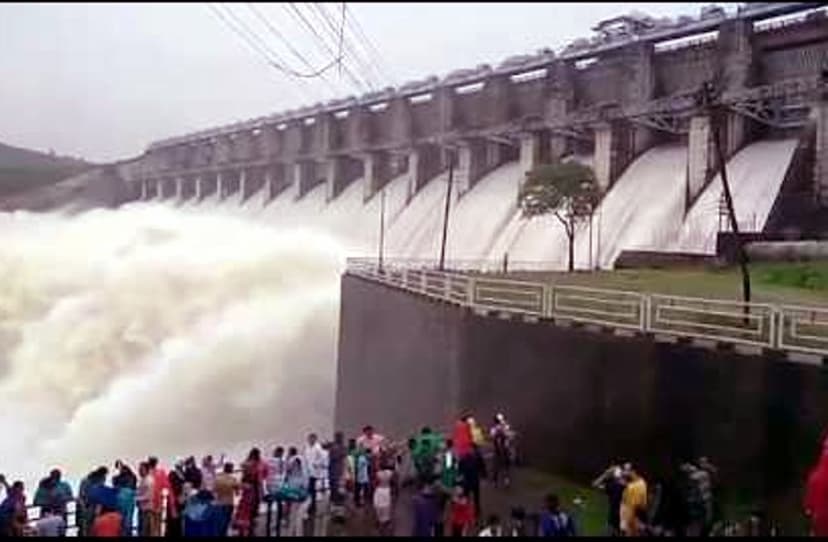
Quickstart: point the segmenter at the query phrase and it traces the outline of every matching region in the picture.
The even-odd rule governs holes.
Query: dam
[[[377,253],[381,199],[385,198],[385,253],[390,257],[433,260],[438,255],[449,160],[454,170],[447,253],[449,260],[543,261],[551,268],[564,268],[566,240],[554,216],[523,220],[517,208],[517,192],[526,172],[536,163],[576,159],[592,166],[604,196],[589,228],[582,224],[576,236],[577,268],[612,268],[622,250],[639,250],[714,254],[716,233],[724,228],[719,169],[712,148],[711,121],[697,100],[702,83],[714,81],[725,109],[724,152],[734,188],[739,225],[744,232],[760,232],[804,211],[780,204],[784,178],[796,177],[790,187],[812,212],[820,210],[828,178],[823,162],[828,105],[823,99],[822,68],[828,30],[824,11],[809,3],[744,4],[734,14],[710,8],[699,16],[660,21],[641,15],[621,16],[597,25],[593,38],[576,40],[558,53],[549,50],[507,59],[496,66],[482,65],[360,96],[269,115],[241,123],[154,142],[137,158],[114,164],[81,181],[33,192],[4,204],[6,209],[117,206],[139,201],[162,202],[182,208],[238,213],[279,224],[316,224],[348,239],[358,256]]]

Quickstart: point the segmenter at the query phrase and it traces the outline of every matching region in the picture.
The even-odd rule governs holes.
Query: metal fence
[[[497,262],[489,260],[446,261],[446,270],[440,271],[434,260],[386,260],[380,268],[376,260],[365,258],[350,258],[347,268],[351,274],[459,305],[483,311],[497,311],[553,320],[565,320],[663,335],[694,338],[824,356],[828,354],[828,308],[733,301],[572,286],[562,286],[539,280],[520,280],[490,277],[477,273],[497,270]],[[512,269],[539,270],[553,267],[541,262],[513,262],[508,266]]]

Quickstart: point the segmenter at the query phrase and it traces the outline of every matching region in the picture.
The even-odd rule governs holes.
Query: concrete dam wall
[[[483,421],[502,409],[521,433],[521,448],[531,464],[585,481],[599,473],[609,461],[634,460],[650,477],[658,477],[676,466],[669,462],[708,454],[720,467],[727,484],[772,493],[797,488],[819,450],[821,432],[828,422],[828,375],[818,367],[728,351],[654,342],[645,338],[625,338],[590,331],[478,316],[466,311],[345,274],[342,279],[335,427],[352,432],[368,422],[399,438],[425,425],[438,426],[451,422],[461,410],[470,409]]]

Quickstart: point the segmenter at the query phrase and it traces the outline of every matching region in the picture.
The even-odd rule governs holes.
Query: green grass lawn
[[[740,300],[742,293],[741,275],[738,268],[705,268],[697,267],[670,269],[630,269],[573,273],[517,271],[508,273],[508,278],[546,281],[556,284],[603,288],[720,299]],[[809,262],[805,263],[758,263],[750,266],[754,301],[828,306],[828,262]],[[486,276],[504,276],[500,273]]]

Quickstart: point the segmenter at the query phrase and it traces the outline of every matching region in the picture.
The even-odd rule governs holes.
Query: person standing
[[[185,488],[184,465],[180,462],[167,474],[168,489],[166,512],[167,511],[165,537],[180,538],[183,531],[182,514],[186,499]]]
[[[49,476],[41,480],[35,493],[33,504],[37,506],[51,510],[66,520],[66,512],[67,504],[71,501],[73,497],[71,488],[67,482],[61,479],[61,471],[58,469],[53,469],[49,474]]]
[[[456,456],[461,459],[472,452],[473,437],[472,436],[471,428],[468,422],[468,416],[464,415],[456,421],[452,435],[452,440],[455,450]]]
[[[804,504],[804,510],[811,523],[811,531],[814,536],[821,537],[828,537],[828,436],[823,443],[822,452],[816,465],[811,471],[807,480]]]
[[[96,516],[96,506],[100,504],[106,504],[113,508],[117,506],[116,498],[110,499],[110,489],[105,486],[108,470],[105,466],[101,466],[90,473],[81,483],[79,487],[77,509],[76,515],[80,520],[78,523],[80,536],[88,536]],[[112,489],[113,497],[115,492]]]
[[[490,436],[493,444],[493,471],[492,476],[495,487],[498,487],[501,478],[505,487],[509,487],[510,483],[510,469],[512,461],[511,454],[511,430],[501,413],[495,416],[495,422],[490,432]]]
[[[308,492],[308,474],[302,458],[295,447],[289,447],[286,463],[286,479],[285,486],[281,494],[286,502],[288,531],[287,535],[296,537],[304,535],[303,525],[310,505],[310,500]]]
[[[377,474],[377,486],[374,491],[373,496],[373,504],[379,532],[380,536],[393,536],[392,517],[392,511],[393,507],[391,485],[391,481],[394,473],[388,469],[382,469]]]
[[[150,456],[147,461],[150,476],[152,477],[152,497],[150,501],[150,509],[148,515],[150,520],[149,529],[152,537],[159,537],[161,534],[161,520],[165,497],[164,496],[165,492],[169,492],[170,485],[168,475],[165,469],[160,466],[157,457]],[[168,494],[167,499],[170,498]]]
[[[372,455],[378,455],[381,447],[385,444],[385,437],[374,430],[373,426],[367,424],[363,429],[362,435],[357,439],[356,443],[357,447],[360,447],[366,450]]]
[[[118,472],[112,479],[113,486],[117,491],[117,511],[121,514],[122,520],[122,537],[131,537],[133,534],[133,521],[136,503],[137,478],[129,467],[119,460],[115,465]]]
[[[154,481],[147,463],[142,461],[139,466],[139,481],[136,493],[136,502],[139,514],[139,536],[146,537],[152,536],[152,520],[151,516],[152,510],[153,485]]]
[[[621,534],[620,525],[620,511],[622,498],[625,487],[621,466],[617,465],[611,465],[592,483],[593,487],[603,490],[607,496],[608,508],[608,514],[607,521],[610,536],[618,536]]]
[[[450,507],[449,520],[452,537],[461,537],[470,535],[475,523],[475,517],[473,505],[461,486],[454,487],[454,492]]]
[[[371,486],[370,465],[370,461],[368,452],[362,448],[358,448],[355,460],[355,490],[354,499],[356,507],[361,507],[362,503],[370,499]]]
[[[712,505],[712,515],[710,524],[704,535],[709,535],[714,525],[718,523],[722,520],[722,490],[717,467],[705,456],[701,456],[698,461],[698,467],[707,473],[710,482]]]
[[[4,476],[0,474],[0,484],[5,488],[6,496],[0,505],[0,537],[21,537],[24,533],[28,518],[26,507],[26,502],[25,487],[23,482],[18,480],[9,486]]]
[[[453,449],[453,443],[451,439],[445,441],[444,448],[440,455],[440,479],[441,483],[448,491],[452,491],[457,483],[459,471],[459,463],[457,458]]]
[[[121,536],[122,528],[122,518],[119,512],[114,508],[103,506],[101,512],[95,519],[91,528],[91,537],[111,537],[115,538]]]
[[[626,482],[626,486],[622,495],[620,511],[620,527],[625,536],[638,536],[637,523],[635,519],[636,510],[639,508],[647,509],[647,485],[644,479],[631,465],[627,465],[624,474]]]
[[[541,537],[576,537],[576,530],[574,521],[569,514],[561,510],[558,495],[551,494],[546,497],[546,506],[541,515],[539,528]]]
[[[275,502],[277,523],[282,516],[283,512],[282,505],[282,501],[279,497],[279,493],[285,481],[285,469],[284,448],[278,445],[274,450],[272,455],[267,462],[267,477],[265,483],[265,494],[264,498],[268,505],[268,523],[272,524],[273,507]]]
[[[255,525],[262,497],[262,488],[267,474],[266,465],[262,460],[259,448],[253,448],[249,453],[247,459],[242,465],[241,498],[236,509],[235,524],[240,536],[253,536]]]
[[[681,466],[686,480],[685,509],[687,517],[687,536],[697,537],[705,534],[712,523],[712,497],[710,480],[707,472],[691,464],[687,463]]]
[[[331,503],[336,506],[341,506],[344,501],[344,488],[346,473],[346,468],[347,450],[345,444],[343,432],[336,432],[334,436],[334,440],[329,449],[329,485],[331,493]]]
[[[431,537],[435,536],[435,527],[438,522],[439,508],[434,486],[434,480],[422,481],[420,489],[412,498],[413,516],[413,537]]]
[[[317,491],[317,487],[320,481],[327,478],[327,466],[325,454],[316,434],[312,433],[307,437],[307,443],[303,452],[303,456],[305,465],[308,470],[308,489],[310,500],[309,513],[314,516],[316,511]]]
[[[476,517],[482,517],[481,505],[480,484],[481,478],[485,478],[485,464],[480,449],[473,443],[470,452],[464,456],[460,457],[458,469],[462,480],[462,486],[467,495],[469,495],[474,505]]]
[[[235,496],[241,491],[241,484],[235,477],[233,473],[234,465],[228,462],[224,464],[222,472],[216,476],[214,484],[215,503],[217,508],[219,536],[228,536],[228,531],[233,517],[234,503]]]

